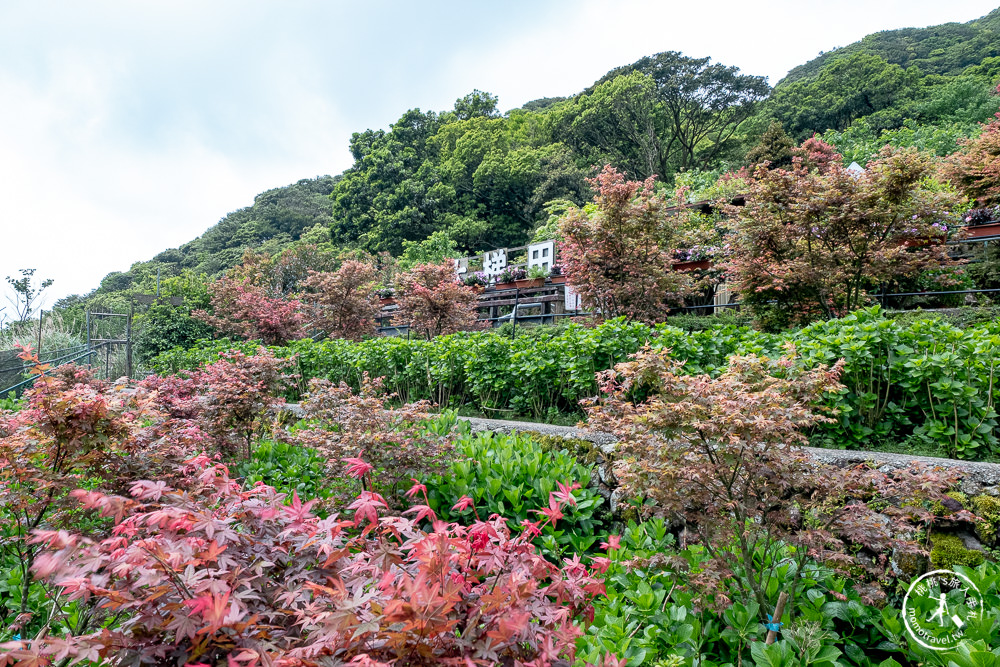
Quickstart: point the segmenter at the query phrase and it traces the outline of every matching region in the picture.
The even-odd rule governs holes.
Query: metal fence
[[[56,367],[67,363],[76,362],[90,367],[97,377],[111,379],[132,374],[132,314],[128,313],[88,312],[86,317],[87,339],[85,343],[62,348],[48,348],[44,346],[41,323],[35,348],[40,364],[51,366],[47,373],[51,373]],[[17,396],[33,383],[35,377],[29,373],[34,363],[20,359],[21,349],[0,350],[0,397],[7,397],[12,391]]]

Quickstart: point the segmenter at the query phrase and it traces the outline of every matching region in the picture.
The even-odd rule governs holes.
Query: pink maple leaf
[[[373,525],[378,523],[378,513],[379,509],[387,509],[387,504],[383,497],[375,492],[363,491],[359,496],[347,509],[355,510],[354,526],[360,526],[363,519]]]
[[[416,512],[415,522],[418,523],[428,516],[432,522],[436,521],[437,517],[434,511],[427,505],[415,505],[402,513],[407,514]]]
[[[458,501],[452,508],[452,511],[464,511],[472,506],[474,509],[474,502],[472,498],[467,495],[463,495]]]
[[[574,481],[570,486],[557,481],[558,491],[552,493],[560,502],[564,502],[576,507],[576,500],[571,491],[581,488],[580,484]]]
[[[600,544],[600,548],[606,550],[616,550],[621,548],[620,543],[621,537],[618,535],[609,535],[607,541]]]
[[[347,473],[348,475],[357,479],[360,479],[370,472],[374,467],[361,458],[364,452],[361,452],[358,457],[343,458],[342,461],[348,464]]]

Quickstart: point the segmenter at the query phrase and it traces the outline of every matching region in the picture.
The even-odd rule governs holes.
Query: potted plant
[[[515,281],[527,277],[523,269],[511,267],[507,267],[496,276],[496,289],[507,289],[515,287]]]
[[[549,274],[549,279],[552,284],[564,284],[566,281],[566,276],[563,274],[561,265],[556,264],[551,267]]]
[[[466,286],[474,288],[477,291],[482,291],[488,284],[488,277],[482,272],[475,272],[464,277],[462,283]]]
[[[678,271],[683,271],[702,270],[711,268],[712,264],[711,259],[712,249],[704,246],[695,246],[687,250],[681,249],[675,250],[674,255],[674,262],[672,266],[673,270]]]
[[[535,265],[529,268],[525,273],[525,277],[514,282],[517,288],[534,288],[543,286],[547,277],[549,272],[544,267]]]
[[[376,290],[377,296],[378,294],[382,306],[386,306],[396,304],[394,288],[388,287]]]
[[[993,208],[979,208],[972,209],[964,216],[964,220],[967,224],[965,231],[965,238],[985,238],[1000,235],[1000,212]]]

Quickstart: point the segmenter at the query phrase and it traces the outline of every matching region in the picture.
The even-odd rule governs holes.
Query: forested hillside
[[[791,70],[777,86],[815,76],[834,59],[858,53],[876,55],[891,63],[904,67],[917,66],[926,74],[960,75],[970,66],[978,65],[989,58],[1000,56],[1000,45],[997,41],[997,36],[1000,31],[1000,8],[981,18],[964,24],[950,23],[924,28],[907,28],[883,31],[869,35],[856,43],[824,53],[812,60]]]
[[[150,276],[155,276],[158,267],[165,276],[177,275],[186,268],[196,274],[214,275],[236,263],[248,247],[267,252],[274,252],[295,242],[312,232],[326,238],[332,220],[329,196],[340,177],[323,176],[312,179],[303,179],[294,184],[266,191],[256,197],[253,205],[229,214],[199,237],[179,248],[165,250],[148,262],[137,263],[127,272],[116,272],[104,277],[99,292],[112,292],[126,290]]]
[[[92,298],[108,299],[131,289],[148,289],[157,274],[215,277],[238,261],[247,247],[274,255],[303,241],[335,250],[354,250],[426,258],[522,244],[557,211],[591,197],[585,179],[608,162],[636,180],[655,176],[662,188],[684,183],[693,198],[724,173],[760,159],[789,160],[788,146],[819,132],[849,161],[865,164],[883,145],[912,146],[943,156],[955,152],[959,139],[973,135],[1000,107],[994,91],[1000,71],[1000,12],[966,23],[880,32],[796,67],[773,90],[765,79],[721,63],[666,51],[613,70],[571,98],[543,98],[502,114],[496,96],[475,90],[446,111],[408,110],[388,128],[356,132],[349,141],[355,164],[341,175],[307,179],[260,194],[252,205],[229,214],[201,237],[106,277]],[[83,297],[70,297],[62,305],[79,303]]]

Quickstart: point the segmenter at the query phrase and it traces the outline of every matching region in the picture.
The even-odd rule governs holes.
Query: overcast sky
[[[998,0],[798,0],[778,1],[506,0],[502,2],[349,2],[310,0],[169,0],[0,0],[0,278],[32,266],[55,282],[46,301],[95,288],[103,276],[195,238],[229,212],[251,204],[256,193],[307,177],[338,173],[351,165],[348,143],[351,132],[387,126],[409,108],[444,110],[475,87],[498,95],[505,111],[537,98],[574,94],[613,68],[659,51],[676,50],[693,57],[706,56],[776,82],[792,67],[878,30],[972,20],[993,10]]]

